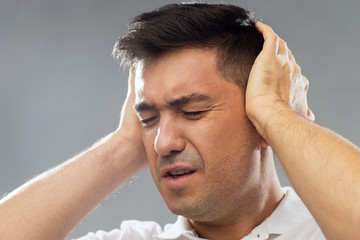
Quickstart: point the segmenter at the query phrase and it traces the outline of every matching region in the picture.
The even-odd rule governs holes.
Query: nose
[[[181,135],[181,131],[179,126],[171,119],[161,119],[160,123],[157,129],[157,134],[154,143],[154,147],[156,152],[161,156],[168,156],[175,153],[180,152],[184,149],[186,144],[184,139]]]

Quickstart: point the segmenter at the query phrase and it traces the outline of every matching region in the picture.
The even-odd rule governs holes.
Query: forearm
[[[257,128],[262,130],[262,135],[271,146],[278,157],[294,187],[317,221],[327,237],[330,239],[354,239],[359,236],[360,216],[360,189],[357,183],[360,183],[360,150],[355,146],[340,136],[301,117],[283,104],[279,103],[272,110],[276,109],[276,115],[273,111],[272,116],[267,117],[264,125]],[[344,233],[349,234],[349,236],[344,236]]]
[[[144,167],[140,164],[134,164],[136,154],[129,152],[130,149],[134,149],[130,142],[117,136],[110,135],[107,139],[97,144],[93,147],[81,154],[51,170],[40,175],[1,200],[0,209],[1,222],[0,223],[0,231],[4,239],[64,239],[69,232],[80,222],[82,218],[112,192],[129,178],[135,174]]]

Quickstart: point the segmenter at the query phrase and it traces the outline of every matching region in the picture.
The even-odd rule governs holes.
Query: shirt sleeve
[[[128,221],[125,221],[121,223],[120,229],[115,229],[109,232],[102,231],[98,231],[94,233],[92,231],[86,235],[82,237],[76,240],[130,240],[134,239],[145,240],[153,240],[152,235],[162,233],[162,229],[161,229],[160,225],[155,222],[151,221],[143,221],[132,220]]]

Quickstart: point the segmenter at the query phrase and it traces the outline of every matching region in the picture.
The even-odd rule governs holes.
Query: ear
[[[266,148],[270,146],[264,138],[260,136],[260,145],[261,147]]]

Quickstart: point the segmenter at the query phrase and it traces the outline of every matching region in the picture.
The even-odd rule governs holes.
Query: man
[[[168,225],[164,233],[156,223],[131,221],[122,223],[122,229],[106,233],[89,234],[87,238],[112,239],[153,239],[178,239],[290,239],[324,239],[323,234],[302,203],[291,189],[281,189],[275,172],[271,148],[276,152],[294,186],[318,223],[326,237],[330,239],[354,239],[359,221],[359,191],[352,182],[359,180],[360,150],[334,134],[312,123],[313,115],[307,107],[306,96],[308,85],[285,42],[277,37],[267,25],[255,23],[249,12],[234,6],[198,4],[182,4],[167,6],[138,16],[130,27],[129,33],[117,42],[114,53],[134,69],[130,71],[128,96],[123,108],[119,128],[87,151],[27,183],[3,199],[1,203],[0,213],[4,220],[0,228],[6,239],[63,239],[80,220],[97,204],[134,174],[149,166],[155,182],[169,209],[181,216],[175,225]],[[265,41],[263,51],[258,55],[262,45],[262,35]],[[354,194],[350,200],[345,194]]]

